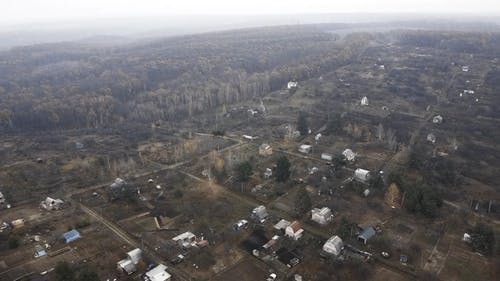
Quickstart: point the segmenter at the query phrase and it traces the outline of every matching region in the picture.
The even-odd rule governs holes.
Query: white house
[[[358,168],[358,169],[355,170],[354,175],[354,179],[362,182],[366,182],[369,180],[370,176],[370,171],[363,169]]]
[[[363,106],[368,106],[369,104],[368,98],[366,96],[362,98],[360,104]]]
[[[185,232],[171,239],[175,242],[179,244],[177,245],[184,247],[184,248],[188,248],[194,245],[195,243],[196,237],[197,236],[190,232]]]
[[[297,240],[301,238],[303,234],[304,230],[301,227],[300,222],[296,221],[295,221],[290,224],[290,225],[286,227],[285,231],[285,235],[295,240]]]
[[[129,258],[121,260],[117,263],[117,269],[120,271],[122,271],[129,275],[133,273],[137,270],[136,267],[136,266]]]
[[[342,250],[344,246],[342,239],[338,236],[335,235],[328,239],[323,246],[323,251],[329,254],[337,256],[340,255]]]
[[[294,81],[291,81],[287,83],[287,89],[296,89],[298,86],[298,82]]]
[[[318,208],[314,208],[311,212],[311,219],[316,222],[322,225],[328,224],[333,219],[333,215],[331,211],[328,207],[324,207],[320,209]]]
[[[462,71],[464,72],[468,72],[469,70],[469,66],[462,66]]]
[[[138,248],[132,250],[127,253],[127,258],[131,260],[133,264],[138,264],[142,257],[142,250]]]
[[[302,144],[304,145],[300,145],[298,151],[302,153],[307,154],[311,152],[312,148],[312,146],[310,145]]]
[[[354,161],[357,155],[350,149],[345,149],[342,153],[342,154],[345,158],[346,160],[350,161]]]
[[[144,280],[147,281],[167,281],[171,280],[171,276],[166,270],[167,268],[168,267],[162,264],[159,264],[159,265],[155,267],[149,271],[145,273]]]
[[[6,202],[6,200],[2,192],[0,192],[0,204],[2,204]]]

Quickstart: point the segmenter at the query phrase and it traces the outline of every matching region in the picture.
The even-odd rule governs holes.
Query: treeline
[[[500,33],[496,32],[475,32],[453,31],[435,31],[421,30],[409,31],[408,30],[393,32],[392,34],[399,44],[407,46],[424,47],[448,50],[453,52],[472,53],[481,53],[486,52],[491,54],[494,56],[500,54],[500,48],[498,47],[500,42]]]
[[[334,69],[350,61],[371,40],[368,34],[350,35],[339,45],[336,36],[310,27],[277,27],[271,28],[253,29],[186,36],[117,48],[98,49],[71,43],[54,44],[14,49],[0,54],[0,128],[4,130],[42,130],[80,128],[101,128],[127,122],[145,123],[159,121],[176,121],[225,104],[229,105],[244,100],[261,96],[271,91],[282,89],[290,79],[306,79]]]

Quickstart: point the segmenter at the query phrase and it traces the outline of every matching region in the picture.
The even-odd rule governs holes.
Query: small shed
[[[427,138],[427,142],[428,141],[434,144],[436,141],[436,137],[433,133],[429,133],[427,136],[426,140]]]
[[[269,144],[265,143],[264,143],[259,146],[259,155],[266,156],[272,155],[273,151],[271,146]]]
[[[360,104],[363,106],[368,106],[369,104],[369,103],[368,99],[365,95],[361,100]]]
[[[24,219],[18,219],[11,221],[11,224],[13,229],[17,229],[23,227],[24,225]]]
[[[76,240],[81,238],[81,236],[79,232],[77,230],[73,229],[73,230],[67,232],[63,234],[63,238],[65,242],[65,243],[69,243]]]
[[[50,197],[46,197],[46,199],[40,203],[40,207],[46,210],[58,210],[62,208],[64,203],[64,201],[60,199],[55,199]]]
[[[272,169],[268,168],[266,168],[266,171],[264,173],[264,178],[266,179],[270,179],[273,173],[272,174]]]
[[[240,220],[238,222],[233,225],[233,229],[234,231],[238,231],[244,228],[248,227],[248,221],[244,219]]]
[[[434,116],[432,122],[435,124],[439,124],[443,122],[443,117],[440,115],[436,115],[438,116]]]
[[[318,143],[322,136],[322,135],[323,134],[319,133],[315,135],[315,142]]]
[[[298,86],[298,82],[294,81],[289,81],[287,84],[287,89],[291,90],[292,89],[296,89]]]
[[[302,153],[307,154],[311,152],[312,151],[312,147],[311,145],[303,144],[304,145],[300,145],[298,151]]]
[[[276,246],[278,241],[280,237],[281,236],[275,235],[269,241],[262,246],[263,249],[267,250],[272,249]]]
[[[136,271],[136,267],[134,263],[129,259],[128,258],[126,259],[120,260],[117,264],[117,269],[124,272],[128,275],[130,275]]]
[[[323,160],[330,161],[330,163],[333,159],[333,155],[328,153],[322,153],[321,155],[321,159]]]
[[[346,160],[350,161],[354,161],[357,155],[350,149],[345,149],[342,153],[342,154],[345,158]]]
[[[35,255],[33,256],[37,257],[41,257],[46,255],[46,251],[42,246],[38,245],[36,245],[35,248]]]

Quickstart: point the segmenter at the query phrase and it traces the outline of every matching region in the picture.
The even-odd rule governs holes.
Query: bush
[[[56,280],[59,281],[74,281],[75,279],[76,273],[74,268],[67,262],[58,262],[55,268],[55,272]]]
[[[87,220],[82,220],[76,223],[74,228],[79,229],[84,228],[88,226],[90,226],[91,223]]]
[[[486,255],[491,255],[494,253],[495,245],[495,235],[494,231],[492,227],[481,223],[478,223],[473,227],[469,230],[471,237],[474,250]]]
[[[204,248],[195,253],[194,254],[191,260],[194,264],[198,265],[201,269],[207,269],[211,266],[215,264],[216,262],[215,258],[213,254],[210,250],[210,248]]]
[[[15,236],[11,236],[8,240],[8,245],[9,249],[15,249],[19,247],[21,243],[19,238]]]

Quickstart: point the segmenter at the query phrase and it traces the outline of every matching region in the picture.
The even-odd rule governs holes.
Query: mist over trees
[[[61,43],[15,48],[0,54],[0,130],[37,130],[103,128],[128,123],[175,122],[224,104],[229,105],[245,100],[259,97],[271,91],[282,89],[291,78],[307,79],[340,66],[350,60],[367,41],[369,34],[346,37],[347,44],[338,45],[336,36],[311,27],[278,27],[214,33],[179,37],[118,47],[97,48],[75,43]]]

